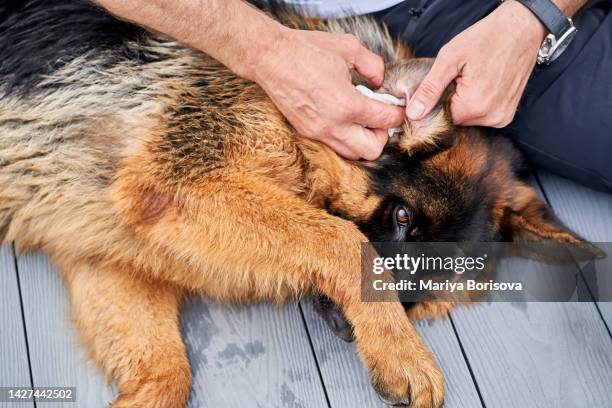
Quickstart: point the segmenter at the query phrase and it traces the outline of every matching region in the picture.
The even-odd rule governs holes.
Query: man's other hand
[[[431,70],[410,99],[406,109],[406,115],[411,120],[418,120],[424,117],[435,105],[445,89],[452,81],[456,80],[456,91],[451,100],[451,111],[454,123],[462,125],[477,125],[497,127],[504,127],[512,121],[528,80],[535,65],[539,48],[546,33],[544,26],[526,7],[515,1],[506,1],[486,17],[459,34],[441,49]]]

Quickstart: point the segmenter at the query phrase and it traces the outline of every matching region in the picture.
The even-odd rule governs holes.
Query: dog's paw
[[[414,338],[399,335],[373,339],[360,347],[360,353],[370,372],[371,381],[374,388],[385,403],[395,406],[404,406],[412,408],[437,408],[442,405],[444,398],[444,378],[435,361],[433,356],[418,339],[416,343]]]
[[[335,335],[346,342],[353,342],[354,340],[353,329],[350,323],[347,321],[341,308],[331,301],[328,297],[321,295],[313,297],[312,301],[315,309]]]

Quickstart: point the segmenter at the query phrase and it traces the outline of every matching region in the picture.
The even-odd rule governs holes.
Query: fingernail
[[[423,113],[425,108],[423,104],[420,101],[416,100],[412,102],[411,102],[409,107],[408,108],[406,113],[407,117],[411,120],[416,120],[420,119]]]

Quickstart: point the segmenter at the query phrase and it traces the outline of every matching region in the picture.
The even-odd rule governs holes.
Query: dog
[[[118,382],[119,396],[111,407],[184,407],[191,389],[190,368],[178,325],[179,303],[186,293],[195,293],[221,303],[284,302],[309,293],[319,296],[318,307],[341,335],[348,326],[374,387],[387,403],[439,408],[444,398],[444,377],[409,319],[442,315],[452,306],[444,303],[416,304],[406,312],[399,302],[362,302],[360,298],[360,244],[369,241],[514,241],[545,240],[580,243],[583,239],[563,226],[531,187],[517,177],[522,158],[509,142],[486,129],[454,127],[448,108],[452,87],[424,120],[404,123],[402,134],[391,139],[377,162],[347,161],[320,143],[299,137],[258,85],[238,77],[206,55],[116,19],[83,0],[29,0],[17,5],[0,5],[0,237],[20,250],[41,249],[59,266],[69,292],[72,316],[82,342],[109,379]],[[406,46],[392,39],[385,28],[366,17],[331,20],[310,20],[285,11],[269,11],[289,27],[337,32],[339,41],[348,41],[351,34],[384,58],[387,74],[380,90],[400,96],[412,93],[429,69],[432,60],[414,58]]]

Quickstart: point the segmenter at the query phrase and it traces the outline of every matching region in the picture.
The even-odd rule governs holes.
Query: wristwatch
[[[516,0],[529,9],[544,25],[548,29],[549,33],[545,38],[538,53],[537,63],[548,65],[562,54],[574,38],[577,32],[577,30],[573,24],[572,19],[565,16],[561,10],[550,0]]]

